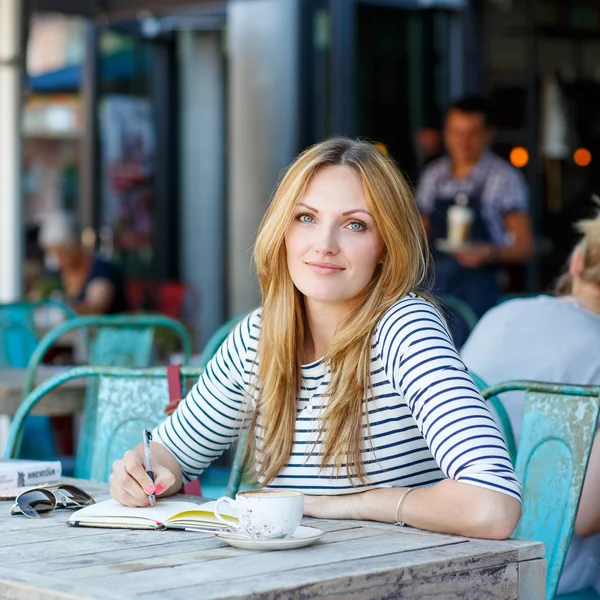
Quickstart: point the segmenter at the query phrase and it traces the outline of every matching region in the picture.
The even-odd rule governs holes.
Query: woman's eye
[[[363,223],[356,221],[352,221],[348,226],[349,230],[357,232],[362,231],[366,229],[366,227]]]
[[[310,223],[314,222],[314,220],[312,216],[308,214],[299,214],[297,218],[300,222],[305,223]]]

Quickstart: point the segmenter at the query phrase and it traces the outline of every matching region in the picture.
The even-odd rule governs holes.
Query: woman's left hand
[[[362,493],[337,496],[316,496],[304,495],[304,516],[325,519],[349,519],[360,520],[359,503]]]

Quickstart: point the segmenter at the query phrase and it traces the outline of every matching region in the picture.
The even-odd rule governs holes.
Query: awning
[[[33,92],[45,93],[78,91],[80,85],[83,66],[82,64],[75,64],[61,69],[29,77],[29,90]],[[127,79],[133,76],[143,56],[136,56],[132,50],[123,50],[113,54],[101,57],[99,63],[99,76],[102,81]]]
[[[196,6],[201,5],[222,4],[213,0],[34,0],[32,10],[39,11],[56,12],[101,20],[119,20],[137,18],[146,11],[159,15],[179,8]]]

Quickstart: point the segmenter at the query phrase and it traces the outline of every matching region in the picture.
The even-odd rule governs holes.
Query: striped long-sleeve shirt
[[[442,317],[432,304],[412,293],[395,304],[383,315],[373,335],[371,355],[371,390],[366,397],[365,432],[362,450],[367,486],[362,485],[354,476],[351,481],[343,467],[337,475],[331,468],[320,469],[321,447],[318,441],[319,419],[327,404],[327,388],[330,377],[328,365],[323,359],[302,366],[302,382],[298,400],[293,450],[285,467],[267,487],[297,489],[309,494],[340,494],[357,492],[373,486],[426,486],[447,478],[499,491],[520,499],[520,487],[502,437],[490,412],[453,345]],[[256,353],[261,321],[260,308],[246,317],[232,332],[209,363],[206,370],[175,412],[154,430],[155,439],[169,449],[179,462],[186,480],[196,477],[232,443],[239,431],[240,423],[253,410],[255,389]],[[260,417],[256,433],[260,444]]]

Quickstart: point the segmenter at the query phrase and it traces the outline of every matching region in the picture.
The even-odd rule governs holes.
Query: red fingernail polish
[[[154,486],[149,484],[145,487],[145,491],[147,494],[151,494],[155,492],[155,490]]]
[[[160,494],[161,493],[164,491],[164,486],[160,483],[156,485],[156,494]]]

